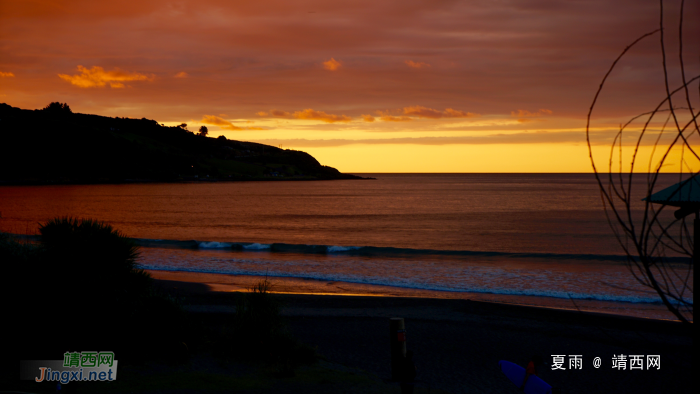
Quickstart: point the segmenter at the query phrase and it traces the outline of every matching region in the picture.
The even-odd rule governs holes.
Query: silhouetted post
[[[700,261],[700,210],[696,211],[696,216],[694,220],[694,239],[693,260],[693,264],[698,264]]]
[[[390,340],[391,362],[391,379],[397,381],[401,376],[402,368],[406,354],[406,343],[405,324],[403,318],[390,318]]]

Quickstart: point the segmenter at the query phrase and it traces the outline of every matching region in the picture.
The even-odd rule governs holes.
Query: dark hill
[[[322,165],[308,153],[255,143],[200,136],[180,127],[167,127],[148,119],[112,118],[95,115],[72,113],[68,107],[56,106],[42,110],[24,110],[0,103],[0,183],[8,184],[27,183],[100,183],[154,181],[170,182],[200,180],[292,180],[361,179],[355,176],[341,173],[334,168]]]

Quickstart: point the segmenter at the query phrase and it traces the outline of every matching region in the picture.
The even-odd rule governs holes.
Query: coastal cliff
[[[72,113],[67,105],[64,109],[54,107],[41,110],[25,110],[0,103],[0,184],[31,184],[153,182],[254,180],[311,180],[362,179],[356,176],[340,173],[337,169],[322,165],[309,153],[250,142],[230,140],[223,137],[213,138],[191,132],[184,126],[165,126],[151,119],[112,118],[96,115]]]

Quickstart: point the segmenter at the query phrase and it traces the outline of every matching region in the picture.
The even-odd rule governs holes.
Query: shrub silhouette
[[[279,303],[270,292],[272,288],[271,284],[266,278],[251,287],[249,292],[244,294],[238,301],[236,311],[236,329],[242,335],[262,338],[276,334],[281,330],[283,326],[280,314],[280,307]]]
[[[147,292],[151,283],[150,276],[136,264],[139,249],[132,241],[108,224],[93,220],[64,217],[52,220],[40,226],[41,241],[50,264],[60,271],[57,277],[67,285],[61,293],[83,299],[80,295],[87,283],[99,282],[99,299],[116,302],[122,299],[141,296]]]
[[[97,348],[112,351],[121,356],[117,359],[133,360],[144,358],[165,357],[172,360],[182,356],[182,339],[185,328],[182,309],[172,298],[157,291],[152,285],[152,278],[137,265],[138,248],[131,240],[108,224],[94,220],[65,217],[55,219],[40,225],[40,242],[34,245],[17,243],[5,237],[0,237],[0,258],[11,265],[9,275],[3,278],[4,300],[15,299],[7,306],[9,321],[15,322],[13,338],[17,338],[13,344],[24,359],[58,359],[65,351],[80,351]],[[36,341],[49,330],[51,335],[51,341]],[[158,333],[144,336],[143,332]]]
[[[270,292],[273,286],[266,277],[250,288],[249,292],[241,294],[236,305],[236,313],[218,348],[221,356],[237,356],[250,360],[268,363],[274,365],[277,373],[282,377],[293,376],[296,365],[314,363],[317,357],[315,350],[293,338],[287,330],[280,313],[281,302]]]

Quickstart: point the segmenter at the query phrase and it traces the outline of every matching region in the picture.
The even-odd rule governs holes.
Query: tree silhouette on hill
[[[61,114],[71,114],[72,112],[68,104],[66,103],[54,102],[52,102],[42,109],[42,110],[50,113]]]

